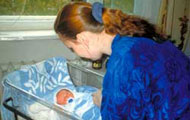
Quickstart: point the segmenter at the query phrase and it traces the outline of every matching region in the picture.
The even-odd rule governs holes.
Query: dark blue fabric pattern
[[[101,107],[101,114],[103,120],[174,120],[178,119],[183,120],[190,120],[190,62],[189,58],[180,51],[171,43],[167,41],[161,44],[159,44],[149,39],[145,38],[130,37],[117,35],[113,41],[112,46],[112,53],[107,64],[107,70],[106,74],[104,78],[102,95],[103,95]]]

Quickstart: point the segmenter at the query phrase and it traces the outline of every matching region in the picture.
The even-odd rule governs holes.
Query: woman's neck
[[[104,30],[101,34],[100,32],[99,38],[99,42],[101,46],[101,51],[102,53],[107,55],[111,55],[112,51],[111,47],[112,45],[113,39],[114,39],[116,35],[113,35],[107,34]]]

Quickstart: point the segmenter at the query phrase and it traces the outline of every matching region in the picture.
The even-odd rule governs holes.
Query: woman
[[[101,58],[103,54],[110,55],[107,67],[107,71],[103,80],[102,101],[98,97],[98,92],[94,96],[95,103],[98,104],[97,100],[101,101],[101,114],[103,120],[121,120],[125,119],[129,120],[138,119],[136,120],[147,119],[161,120],[166,119],[170,120],[177,119],[186,119],[190,118],[190,60],[170,42],[166,41],[166,37],[160,34],[153,25],[142,19],[135,16],[127,15],[118,10],[103,8],[102,4],[98,3],[91,4],[83,2],[78,2],[74,3],[71,3],[67,5],[59,12],[55,22],[55,31],[66,46],[74,51],[79,56],[93,60],[97,60]]]

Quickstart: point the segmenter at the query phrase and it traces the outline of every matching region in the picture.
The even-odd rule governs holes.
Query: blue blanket
[[[97,106],[93,104],[92,98],[91,94],[97,90],[98,89],[88,86],[83,86],[75,87],[72,82],[69,75],[67,68],[66,60],[64,58],[60,57],[54,57],[56,58],[51,58],[41,62],[34,65],[27,65],[23,67],[19,70],[9,74],[3,78],[4,80],[4,89],[3,100],[4,100],[10,96],[15,98],[18,103],[17,98],[23,98],[18,94],[14,94],[14,91],[11,91],[11,87],[5,83],[7,82],[7,81],[15,86],[20,89],[21,89],[29,94],[27,95],[33,95],[47,102],[58,106],[67,111],[68,111],[84,120],[96,120],[101,119],[100,110]],[[65,89],[69,90],[74,97],[73,96],[71,101],[69,98],[68,104],[64,105],[61,105],[57,104],[56,99],[56,95],[61,89]],[[23,106],[22,112],[31,115],[31,117],[34,118],[32,115],[35,115],[34,111],[37,111],[34,108],[35,105],[38,104],[37,101],[27,102],[29,101],[19,100],[23,102]],[[2,109],[2,114],[3,120],[11,120],[13,119],[11,113],[7,111],[3,106]]]

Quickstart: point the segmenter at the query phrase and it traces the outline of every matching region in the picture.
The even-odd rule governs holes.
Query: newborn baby
[[[100,110],[93,102],[92,94],[98,90],[96,88],[88,86],[82,86],[76,87],[72,82],[68,71],[67,64],[67,60],[62,57],[53,57],[33,65],[28,65],[24,66],[20,69],[4,77],[4,80],[7,80],[16,87],[27,93],[27,97],[25,94],[20,95],[20,92],[12,95],[12,89],[9,87],[5,87],[3,101],[10,97],[15,98],[14,103],[19,106],[19,110],[20,110],[25,114],[35,120],[69,120],[71,116],[77,116],[81,119],[86,120],[101,120]],[[14,115],[6,109],[7,108],[2,107],[2,111],[3,119],[8,120],[14,120]],[[28,97],[32,95],[34,97]],[[70,115],[67,115],[69,111]],[[59,107],[59,109],[55,108]]]
[[[76,87],[76,89],[69,88],[71,89],[66,88],[62,88],[58,89],[54,96],[54,104],[71,113],[74,115],[75,115],[84,120],[90,120],[88,119],[97,120],[101,120],[100,110],[93,102],[92,95],[96,90],[95,88],[87,86],[79,86],[81,87]],[[61,120],[61,119],[58,114],[54,110],[40,104],[36,102],[29,107],[29,115],[32,116],[33,119],[38,120],[38,119],[43,120]]]
[[[51,58],[47,60],[41,62],[34,65],[24,67],[19,71],[19,76],[23,76],[20,79],[19,88],[20,88],[39,98],[48,104],[57,106],[58,107],[63,109],[63,112],[66,111],[70,112],[73,115],[75,115],[84,120],[99,120],[101,119],[100,108],[96,105],[94,104],[92,94],[96,92],[97,90],[96,88],[89,86],[80,86],[76,87],[72,82],[67,68],[67,62],[64,58],[60,57],[55,57],[57,58]],[[42,120],[59,120],[59,117],[57,112],[52,109],[49,108],[44,105],[41,104],[36,101],[31,101],[31,102],[28,107],[26,107],[27,112],[33,119]]]
[[[73,93],[69,90],[65,89],[61,89],[61,90],[57,92],[56,97],[56,103],[59,105],[65,105],[69,103],[72,103],[74,98],[74,97]]]
[[[59,89],[55,95],[54,100],[56,105],[57,105],[65,110],[75,114],[79,116],[81,118],[85,120],[85,119],[87,120],[91,118],[91,119],[95,120],[99,120],[101,119],[100,110],[93,102],[92,94],[98,89],[92,88],[94,87],[84,86],[79,86],[81,87],[76,87],[76,89],[71,89],[65,88]]]

